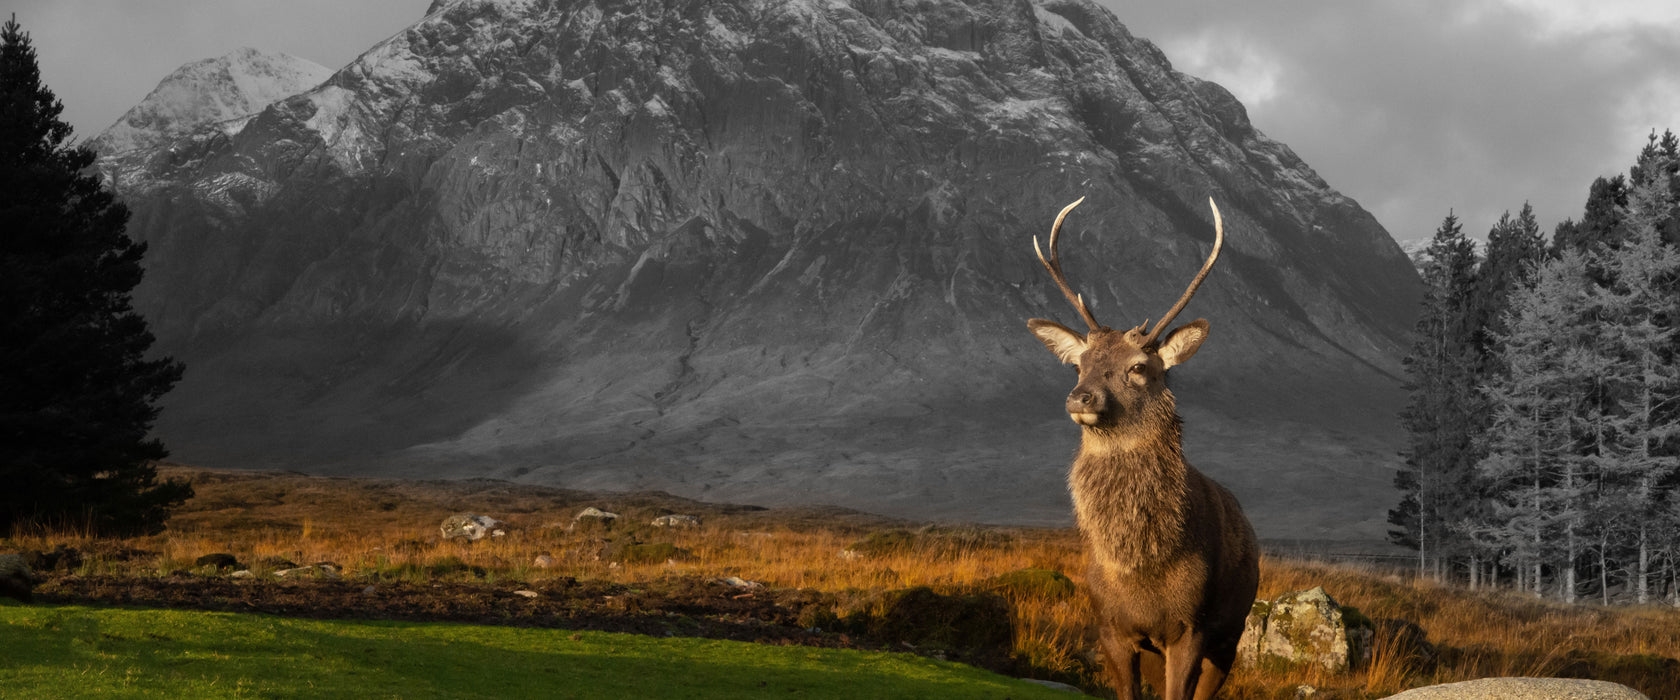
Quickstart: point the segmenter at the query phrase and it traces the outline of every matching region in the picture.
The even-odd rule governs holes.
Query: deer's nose
[[[1102,413],[1105,404],[1102,393],[1077,389],[1069,394],[1066,400],[1066,411],[1071,414],[1088,413]]]

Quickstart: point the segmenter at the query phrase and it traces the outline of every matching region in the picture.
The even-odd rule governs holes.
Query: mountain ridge
[[[1059,413],[1066,377],[1022,327],[1028,316],[1068,317],[1028,245],[1065,202],[1092,195],[1067,223],[1068,273],[1104,322],[1123,327],[1160,313],[1181,290],[1211,244],[1210,192],[1226,215],[1227,253],[1185,317],[1210,316],[1214,334],[1196,362],[1177,372],[1190,449],[1205,439],[1208,471],[1234,487],[1271,531],[1321,532],[1349,518],[1380,534],[1379,494],[1302,525],[1289,520],[1299,498],[1265,492],[1272,475],[1239,469],[1249,444],[1296,480],[1343,468],[1374,488],[1388,489],[1401,355],[1418,284],[1402,253],[1374,219],[1249,123],[1243,106],[1221,87],[1183,75],[1098,5],[1078,0],[782,3],[462,2],[443,5],[308,91],[275,102],[231,134],[202,129],[160,150],[111,155],[100,163],[137,212],[132,230],[153,247],[139,302],[157,326],[161,345],[192,367],[159,426],[184,460],[428,476],[485,475],[590,488],[662,488],[686,495],[780,502],[803,498],[887,512],[986,519],[998,503],[1020,505],[1006,521],[1065,522],[1064,459],[1076,434]],[[1255,415],[1282,417],[1282,431]]]

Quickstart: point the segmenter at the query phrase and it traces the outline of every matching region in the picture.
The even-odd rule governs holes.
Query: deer
[[[1212,269],[1223,243],[1223,226],[1217,206],[1210,197],[1216,234],[1213,250],[1182,296],[1151,329],[1148,322],[1123,332],[1101,325],[1064,275],[1057,245],[1063,222],[1084,197],[1061,209],[1049,233],[1048,259],[1034,236],[1034,248],[1040,261],[1090,330],[1085,335],[1052,320],[1030,319],[1027,327],[1062,363],[1073,365],[1079,380],[1064,402],[1067,413],[1081,428],[1081,444],[1067,475],[1076,521],[1086,555],[1085,586],[1096,614],[1099,642],[1109,678],[1121,700],[1139,698],[1144,679],[1166,700],[1207,700],[1216,696],[1230,672],[1258,586],[1258,545],[1251,525],[1231,492],[1190,466],[1181,446],[1182,423],[1166,381],[1166,371],[1191,359],[1207,337],[1210,324],[1202,318],[1162,333],[1187,304]]]

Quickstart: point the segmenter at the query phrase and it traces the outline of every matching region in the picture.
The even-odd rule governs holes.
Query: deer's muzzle
[[[1067,397],[1065,406],[1067,411],[1074,422],[1087,426],[1095,425],[1098,421],[1101,413],[1105,410],[1107,401],[1101,392],[1088,391],[1081,388],[1077,388]]]

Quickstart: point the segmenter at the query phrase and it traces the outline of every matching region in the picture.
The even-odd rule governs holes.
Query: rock
[[[1317,688],[1306,684],[1302,684],[1297,686],[1293,700],[1309,700],[1317,696],[1319,692]]]
[[[587,507],[576,515],[568,528],[569,531],[586,533],[610,531],[620,516],[618,514],[601,510],[594,507]]]
[[[231,573],[229,578],[242,579],[254,578],[255,574],[251,571],[247,569],[241,569]]]
[[[237,570],[246,568],[240,564],[235,556],[227,553],[212,553],[201,556],[195,560],[195,566],[204,567],[213,567],[218,571],[225,569],[232,569]]]
[[[450,540],[478,541],[488,536],[500,536],[505,533],[505,523],[488,516],[472,514],[459,514],[450,516],[444,520],[440,527],[443,539]]]
[[[678,514],[671,514],[658,517],[651,521],[652,526],[664,528],[698,528],[701,524],[701,519],[695,516]]]
[[[1651,700],[1646,695],[1626,686],[1605,681],[1545,678],[1488,678],[1412,689],[1388,697],[1383,700]]]
[[[546,553],[537,555],[533,561],[533,565],[539,568],[551,568],[556,564],[556,560],[550,555]]]
[[[331,562],[320,562],[311,565],[275,571],[274,576],[282,578],[300,578],[306,576],[319,576],[327,578],[339,578],[339,567]]]
[[[540,596],[537,592],[529,590],[515,590],[513,594],[520,596],[533,599]]]
[[[735,588],[751,590],[761,589],[765,586],[760,582],[746,580],[736,576],[733,576],[725,578],[719,579],[714,579],[715,582],[724,585]]]
[[[31,600],[33,587],[44,580],[35,575],[22,556],[17,554],[0,554],[0,596],[10,597],[27,603]]]
[[[298,566],[296,563],[286,558],[278,556],[266,556],[261,558],[257,561],[257,565],[274,570],[283,569],[294,568]]]
[[[1370,648],[1374,633],[1371,623],[1361,615],[1348,614],[1320,586],[1309,590],[1288,592],[1270,603],[1256,602],[1245,625],[1244,637],[1239,644],[1239,662],[1246,666],[1285,668],[1304,665],[1318,666],[1332,673],[1346,673],[1359,663]]]

